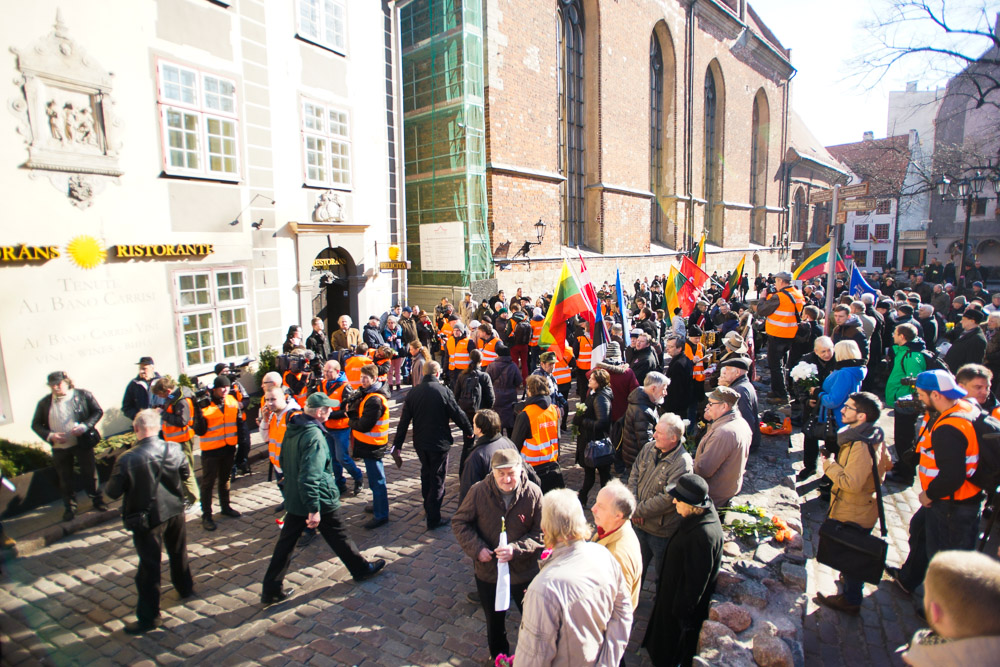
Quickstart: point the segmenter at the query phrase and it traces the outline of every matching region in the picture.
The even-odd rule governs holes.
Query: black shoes
[[[97,498],[92,501],[92,506],[95,511],[104,512],[108,511],[108,507],[102,498]]]
[[[374,517],[373,519],[364,524],[363,528],[370,530],[377,528],[384,525],[388,523],[388,518],[384,518],[380,519]]]
[[[354,480],[354,485],[352,495],[353,497],[357,497],[360,493],[363,487],[363,478],[359,478]]]
[[[221,515],[233,518],[237,518],[242,516],[241,512],[236,510],[231,507],[227,507],[220,510]]]
[[[817,474],[816,468],[805,468],[799,472],[796,477],[796,480],[800,482],[805,481],[809,479]]]
[[[355,576],[354,575],[354,580],[359,583],[372,578],[384,568],[386,564],[386,559],[379,559],[368,563],[367,571]]]
[[[450,517],[442,517],[438,522],[432,525],[428,524],[427,530],[433,530],[450,525],[451,520]]]
[[[273,593],[262,593],[261,598],[261,603],[265,606],[284,601],[285,600],[292,595],[294,589],[290,588],[286,588]]]
[[[912,596],[912,591],[904,585],[901,579],[901,573],[900,568],[896,567],[886,566],[885,571],[886,576],[893,582],[904,595],[908,596]]]
[[[124,632],[129,635],[135,636],[143,634],[160,626],[163,618],[159,615],[149,622],[143,622],[137,621],[124,625]]]
[[[211,517],[202,517],[202,528],[207,531],[216,531],[217,527],[214,521]]]
[[[75,517],[75,509],[66,509],[62,517],[62,521],[65,522],[72,521]]]
[[[315,539],[318,533],[314,530],[306,530],[300,537],[298,541],[298,547],[303,548],[309,546]]]

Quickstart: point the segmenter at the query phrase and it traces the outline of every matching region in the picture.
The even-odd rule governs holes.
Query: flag
[[[544,349],[548,348],[555,352],[558,357],[564,358],[564,349],[566,342],[566,321],[575,315],[583,315],[590,318],[595,317],[576,279],[571,272],[568,262],[564,259],[562,271],[542,327],[539,344]]]
[[[828,258],[828,253],[830,249],[830,242],[828,242],[809,257],[797,268],[793,274],[793,280],[807,280],[825,274]],[[838,251],[837,256],[835,271],[839,272],[846,271],[846,267]]]
[[[704,284],[710,280],[710,276],[706,273],[689,258],[685,256],[682,260],[680,273],[686,278],[686,282],[678,291],[678,296],[683,317],[690,316],[701,293],[701,289]]]
[[[876,295],[876,290],[869,285],[864,279],[855,263],[852,268],[852,273],[849,288],[849,293],[860,300],[861,295],[865,293]]]
[[[672,321],[675,309],[680,308],[679,292],[685,283],[687,279],[682,275],[678,271],[673,265],[671,265],[667,281],[664,287],[664,296],[667,308],[667,314]]]
[[[701,239],[697,247],[697,250],[695,254],[696,259],[695,261],[697,266],[702,268],[705,264],[705,256],[706,234],[703,232]]]
[[[724,288],[721,296],[724,299],[728,299],[730,295],[735,294],[743,272],[745,260],[745,253],[741,259]]]
[[[584,295],[594,312],[587,318],[590,326],[592,345],[591,359],[592,367],[603,360],[606,352],[606,347],[609,337],[596,291],[581,253],[580,258],[581,263],[580,280]]]
[[[630,346],[630,327],[627,315],[626,304],[620,278],[620,270],[616,269],[616,301],[619,312],[622,319],[623,333],[623,339],[626,346]],[[624,356],[624,349],[622,353]]]

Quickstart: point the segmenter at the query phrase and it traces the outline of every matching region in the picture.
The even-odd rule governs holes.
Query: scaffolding
[[[407,257],[411,262],[409,285],[469,287],[476,281],[492,278],[493,269],[487,218],[482,16],[482,0],[413,0],[399,10],[402,57],[402,86],[407,245]],[[458,255],[451,256],[451,270],[436,270],[422,265],[420,253],[421,226],[460,223],[463,230],[462,267],[459,271]]]

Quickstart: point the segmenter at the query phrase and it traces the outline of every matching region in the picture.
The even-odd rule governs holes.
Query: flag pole
[[[836,261],[839,250],[840,232],[841,227],[837,222],[839,203],[839,194],[841,185],[837,184],[834,188],[832,203],[832,218],[830,246],[828,253],[827,266],[827,287],[825,297],[825,313],[832,313],[836,275]],[[832,335],[833,317],[828,315],[826,323],[826,335]]]

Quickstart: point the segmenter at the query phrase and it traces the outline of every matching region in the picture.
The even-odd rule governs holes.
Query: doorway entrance
[[[354,274],[355,265],[350,255],[341,248],[325,248],[317,255],[310,270],[310,277],[315,288],[313,293],[312,306],[313,317],[318,317],[324,320],[326,331],[333,332],[338,328],[337,321],[341,315],[350,315],[355,322],[356,307],[352,293],[350,277]]]

